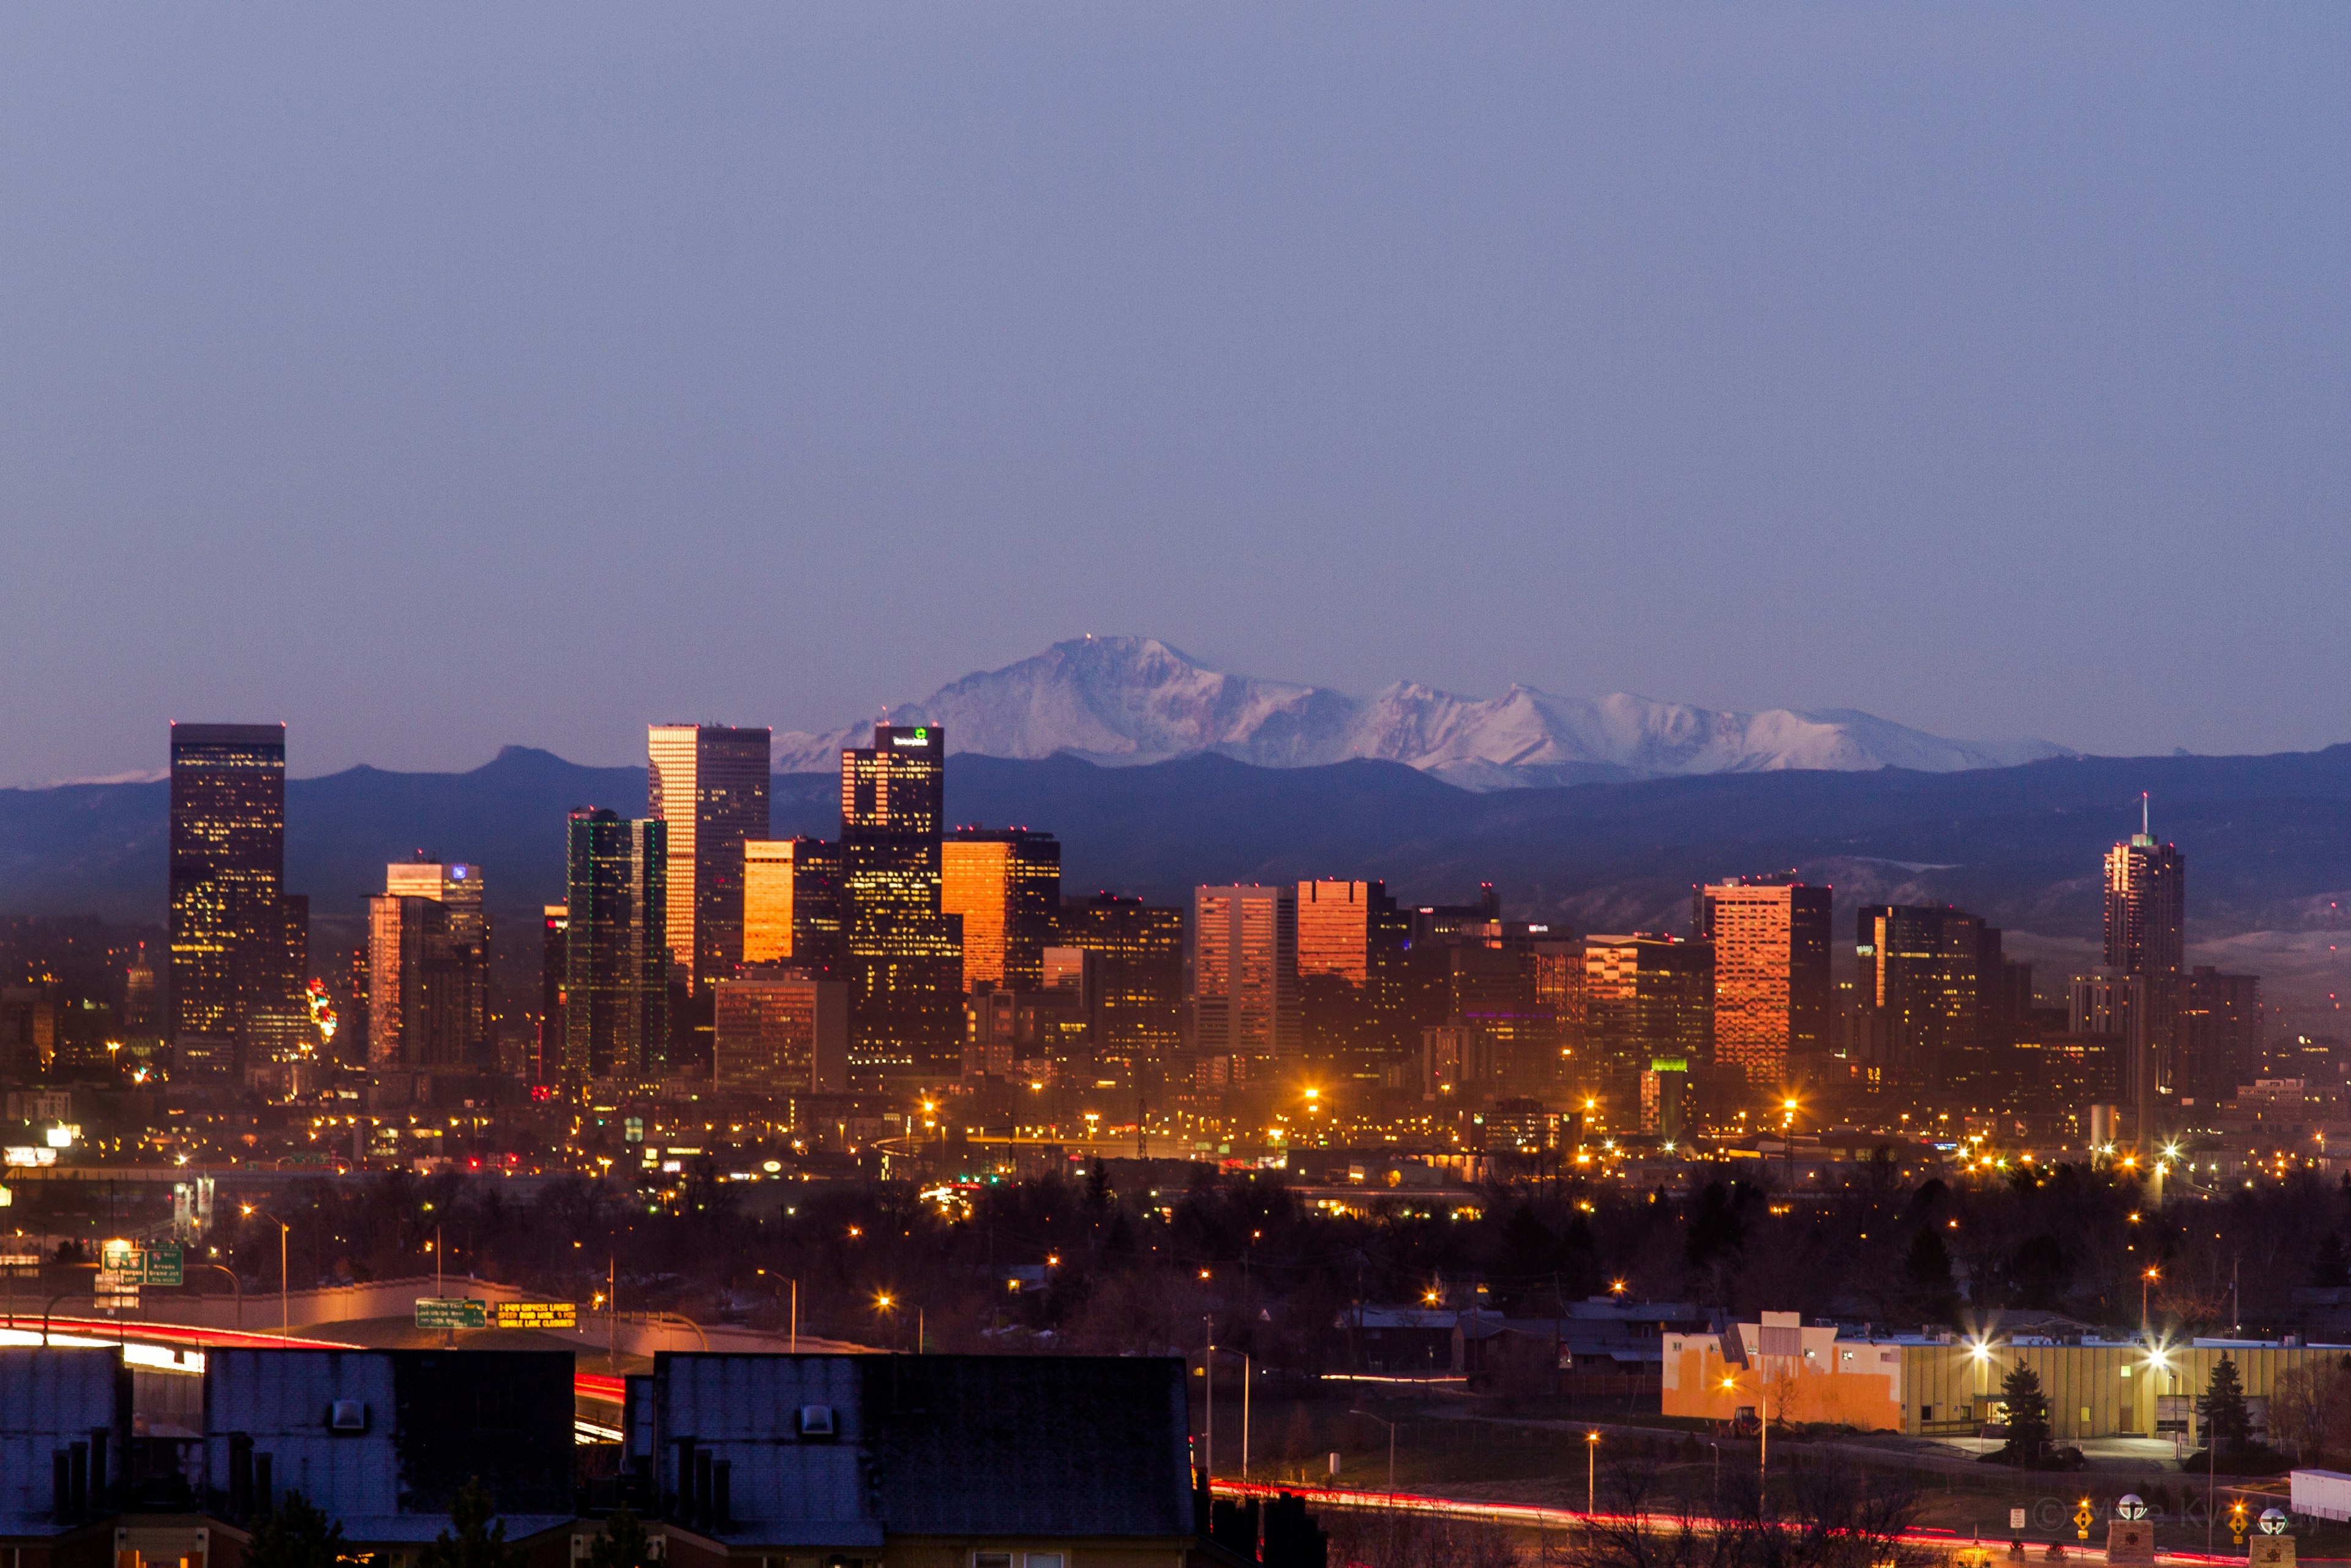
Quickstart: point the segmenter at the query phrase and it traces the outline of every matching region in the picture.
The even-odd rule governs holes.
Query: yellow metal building
[[[2249,1400],[2265,1401],[2281,1372],[2318,1362],[2340,1360],[2351,1347],[2210,1340],[2176,1343],[2084,1339],[2080,1343],[1985,1336],[1840,1338],[1833,1327],[1802,1325],[1797,1314],[1765,1312],[1759,1322],[1736,1324],[1726,1334],[1667,1334],[1664,1342],[1663,1413],[1729,1420],[1744,1407],[1775,1421],[1839,1424],[1863,1429],[1943,1435],[1968,1432],[1999,1418],[2002,1381],[2020,1364],[2032,1368],[2049,1402],[2052,1435],[2058,1441],[2120,1435],[2158,1436],[2190,1429],[2194,1399],[2207,1389],[2213,1367],[2225,1356],[2235,1363]]]

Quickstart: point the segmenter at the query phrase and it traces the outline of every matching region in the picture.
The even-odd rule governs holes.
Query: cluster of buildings
[[[308,900],[284,886],[285,728],[181,724],[172,729],[169,959],[131,963],[119,1038],[91,1042],[0,1000],[0,1071],[21,1082],[119,1065],[118,1051],[185,1086],[216,1082],[304,1102],[353,1070],[371,1075],[372,1103],[505,1104],[517,1089],[565,1105],[692,1101],[747,1103],[774,1126],[890,1124],[912,1137],[919,1103],[935,1126],[1056,1122],[1140,1130],[1155,1112],[1265,1125],[1325,1113],[1457,1145],[1550,1148],[1634,1138],[1669,1151],[1698,1137],[1763,1139],[1835,1122],[1936,1135],[1955,1114],[2055,1145],[2098,1145],[2223,1124],[2258,1081],[2274,1101],[2306,1079],[2268,1060],[2257,978],[2185,966],[2183,855],[2143,828],[2105,855],[2105,964],[2048,996],[1986,921],[1959,907],[1871,904],[1850,910],[1851,967],[1836,962],[1833,890],[1792,873],[1729,877],[1695,887],[1679,930],[1606,933],[1506,918],[1491,883],[1469,904],[1408,905],[1369,879],[1196,887],[1181,904],[1063,893],[1061,844],[1049,831],[951,825],[945,811],[946,733],[936,725],[884,725],[841,756],[836,837],[771,837],[769,731],[690,724],[650,727],[647,815],[582,804],[564,821],[565,898],[540,910],[536,988],[493,970],[492,870],[424,856],[387,866],[347,976],[314,978]]]

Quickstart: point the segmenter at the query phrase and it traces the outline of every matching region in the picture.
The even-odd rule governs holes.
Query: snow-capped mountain
[[[1936,772],[2006,766],[2067,751],[2043,740],[1977,742],[1946,739],[1855,711],[1726,713],[1619,694],[1595,699],[1564,698],[1517,685],[1495,699],[1470,699],[1410,683],[1393,685],[1366,700],[1327,688],[1214,672],[1158,639],[1116,636],[1072,639],[1003,669],[969,674],[918,702],[889,709],[890,722],[944,725],[952,751],[1029,759],[1067,752],[1104,765],[1142,763],[1212,751],[1261,766],[1295,768],[1369,757],[1402,762],[1473,789],[1676,775],[1793,768],[1857,770],[1890,766]],[[819,735],[791,731],[776,737],[776,769],[786,772],[832,770],[841,746],[870,743],[870,724]]]

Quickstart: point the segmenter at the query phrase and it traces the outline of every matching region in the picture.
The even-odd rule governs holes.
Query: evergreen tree
[[[2007,1413],[2008,1436],[2006,1456],[2012,1462],[2026,1466],[2038,1464],[2050,1437],[2050,1405],[2034,1370],[2021,1363],[2006,1375],[2001,1389]]]
[[[589,1557],[590,1568],[656,1568],[651,1542],[641,1522],[632,1511],[624,1508],[615,1511],[605,1521],[605,1532],[591,1543]]]
[[[2207,1392],[2198,1404],[2206,1422],[2208,1444],[2223,1455],[2241,1451],[2249,1445],[2251,1429],[2250,1416],[2240,1375],[2231,1357],[2225,1354],[2214,1364]]]
[[[451,1505],[450,1515],[455,1532],[446,1528],[419,1553],[420,1568],[519,1568],[519,1554],[506,1543],[504,1521],[496,1519],[495,1503],[477,1476],[462,1488]]]
[[[2351,1287],[2351,1256],[2347,1256],[2339,1232],[2329,1231],[2321,1240],[2310,1266],[2309,1281],[2314,1287],[2336,1288]]]
[[[334,1568],[343,1556],[343,1539],[340,1522],[331,1522],[298,1491],[289,1490],[283,1494],[276,1509],[256,1521],[251,1540],[243,1555],[248,1568]]]

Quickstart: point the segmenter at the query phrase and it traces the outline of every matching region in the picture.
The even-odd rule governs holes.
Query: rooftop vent
[[[829,1405],[806,1405],[799,1407],[798,1417],[798,1431],[802,1437],[831,1437],[835,1435],[834,1409]]]
[[[368,1429],[368,1407],[363,1401],[352,1399],[333,1401],[329,1414],[329,1427],[331,1432],[344,1434],[365,1433]]]

